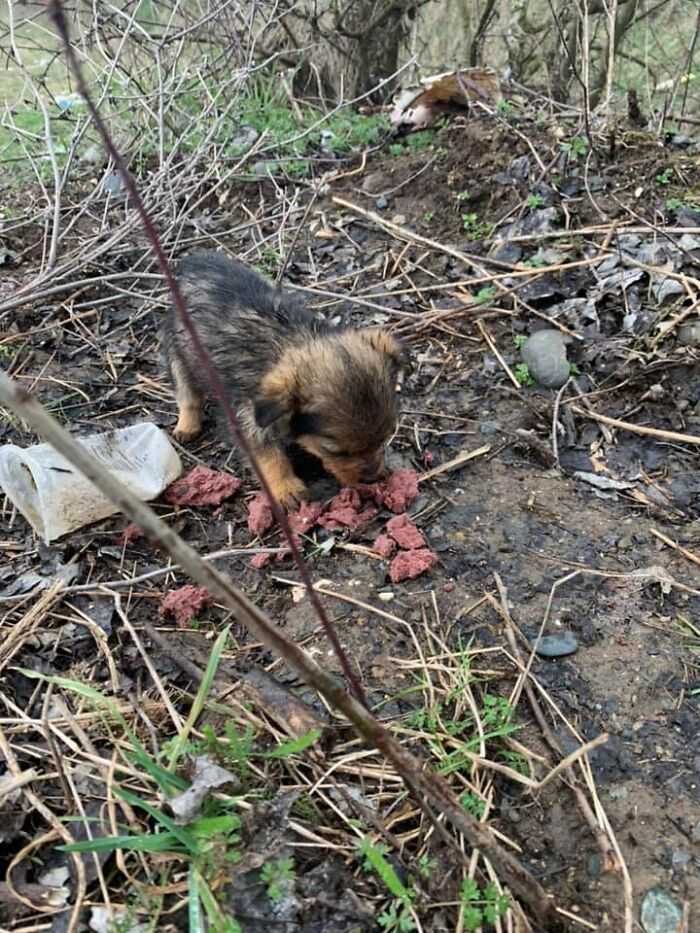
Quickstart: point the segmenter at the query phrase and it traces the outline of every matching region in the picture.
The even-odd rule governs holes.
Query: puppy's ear
[[[280,437],[289,434],[291,420],[297,409],[297,381],[295,371],[290,367],[279,364],[263,378],[256,396],[253,401],[253,407],[255,422],[262,429],[272,429],[275,436]]]
[[[390,361],[392,366],[397,372],[407,365],[407,355],[403,346],[389,333],[385,330],[381,329],[368,329],[361,331],[364,337],[376,351],[386,356]]]

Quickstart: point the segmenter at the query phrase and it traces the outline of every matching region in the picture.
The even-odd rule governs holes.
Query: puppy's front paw
[[[201,417],[197,417],[190,414],[183,414],[181,413],[175,426],[172,432],[174,439],[181,443],[185,443],[194,439],[201,433],[202,425]]]
[[[270,483],[272,493],[279,502],[287,511],[295,509],[301,501],[308,497],[308,489],[302,480],[293,475],[280,478]]]

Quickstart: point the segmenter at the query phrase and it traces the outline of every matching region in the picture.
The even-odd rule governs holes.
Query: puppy
[[[380,329],[358,330],[332,327],[315,316],[295,296],[275,288],[245,265],[212,251],[200,251],[186,256],[179,266],[178,281],[196,331],[218,373],[274,495],[288,509],[308,494],[305,484],[295,473],[288,453],[295,444],[314,455],[342,486],[375,481],[384,474],[384,448],[397,423],[396,380],[401,361],[401,348],[391,335]],[[173,436],[185,442],[201,431],[203,404],[211,388],[186,330],[173,307],[163,328],[163,347],[175,389],[179,415]]]

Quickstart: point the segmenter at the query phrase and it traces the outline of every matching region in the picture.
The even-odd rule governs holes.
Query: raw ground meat
[[[389,575],[392,582],[397,583],[414,578],[433,567],[437,561],[437,555],[427,548],[413,550],[402,551],[393,559],[389,568]]]
[[[385,559],[391,558],[397,548],[396,540],[383,533],[378,536],[373,545],[373,550]]]
[[[180,588],[168,592],[161,602],[160,611],[163,616],[174,616],[177,626],[184,626],[204,608],[212,603],[213,599],[206,588],[186,585]]]
[[[248,503],[248,515],[247,522],[249,531],[254,535],[260,536],[272,526],[273,522],[273,516],[271,508],[266,496],[264,493],[259,493]]]
[[[145,536],[143,531],[140,526],[134,523],[129,523],[117,538],[119,544],[127,546],[136,541],[141,539]]]
[[[197,466],[187,474],[172,484],[165,490],[164,497],[165,501],[173,505],[182,506],[194,506],[217,505],[237,492],[241,485],[241,480],[227,473],[209,469],[203,466]]]
[[[271,560],[273,555],[269,553],[260,553],[253,556],[250,562],[250,566],[256,569],[261,569],[265,567]]]
[[[385,483],[379,484],[382,504],[395,513],[404,513],[417,497],[418,493],[418,475],[414,470],[402,469],[393,473]]]
[[[426,542],[421,532],[406,514],[401,514],[389,520],[386,525],[386,531],[402,549],[412,550],[426,547]]]

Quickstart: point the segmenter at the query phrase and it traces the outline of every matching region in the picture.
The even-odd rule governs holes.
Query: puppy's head
[[[288,349],[277,364],[262,380],[254,408],[256,424],[277,441],[292,440],[321,460],[324,467],[343,486],[378,480],[384,473],[384,446],[395,430],[397,418],[396,382],[402,359],[401,347],[391,335],[381,330],[350,331],[312,340]]]

